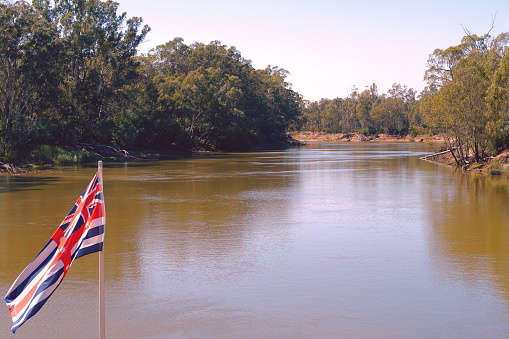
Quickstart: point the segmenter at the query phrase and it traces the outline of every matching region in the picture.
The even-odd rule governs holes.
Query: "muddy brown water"
[[[419,143],[311,143],[306,146],[278,152],[222,154],[149,162],[105,163],[104,169],[107,222],[105,244],[106,300],[106,335],[110,338],[228,338],[443,337],[508,337],[509,333],[509,180],[463,173],[417,159],[433,151]],[[96,168],[89,166],[57,172],[0,177],[0,291],[4,296],[11,284],[47,241],[90,180]],[[18,329],[15,338],[96,338],[98,331],[97,253],[76,260],[65,279],[40,312]],[[0,307],[0,337],[10,337],[11,317],[6,307]]]

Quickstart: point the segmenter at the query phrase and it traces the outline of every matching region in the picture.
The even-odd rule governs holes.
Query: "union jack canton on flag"
[[[24,322],[37,313],[59,285],[67,273],[74,259],[95,252],[102,251],[105,227],[104,222],[104,204],[101,181],[97,172],[93,179],[45,246],[27,267],[23,271],[11,287],[4,299],[9,309],[13,321],[12,332],[14,333]]]

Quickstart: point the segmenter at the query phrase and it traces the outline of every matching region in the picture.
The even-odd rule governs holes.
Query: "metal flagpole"
[[[104,286],[104,240],[103,242],[103,247],[101,251],[99,251],[99,303],[100,331],[99,336],[101,339],[105,339],[105,317]],[[98,161],[98,170],[101,188],[102,197],[103,201],[103,222],[105,228],[106,221],[104,192],[103,177],[103,170],[102,161]]]

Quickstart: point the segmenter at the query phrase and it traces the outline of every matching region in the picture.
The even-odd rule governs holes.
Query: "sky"
[[[216,40],[229,47],[234,46],[239,50],[243,58],[251,60],[253,68],[263,69],[269,65],[282,68],[290,72],[287,81],[292,84],[292,89],[302,95],[306,100],[315,101],[325,98],[348,97],[354,86],[362,91],[375,82],[380,94],[388,91],[395,82],[420,92],[425,86],[423,79],[428,57],[437,48],[443,49],[460,43],[466,29],[471,33],[482,35],[489,31],[495,18],[492,37],[509,30],[509,0],[415,0],[347,0],[293,0],[260,0],[256,1],[228,0],[207,1],[203,0],[170,1],[152,0],[116,0],[119,4],[119,12],[127,12],[127,17],[143,17],[143,23],[151,26],[151,31],[139,49],[139,53],[147,53],[150,49],[181,36],[187,45],[198,42],[207,44]]]

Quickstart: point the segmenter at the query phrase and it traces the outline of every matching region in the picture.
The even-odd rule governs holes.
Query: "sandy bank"
[[[443,143],[444,139],[436,135],[422,135],[413,137],[409,135],[404,137],[384,134],[378,134],[374,136],[364,136],[363,134],[353,133],[337,133],[315,132],[306,131],[306,132],[291,133],[291,137],[296,140],[302,142],[422,142]]]

